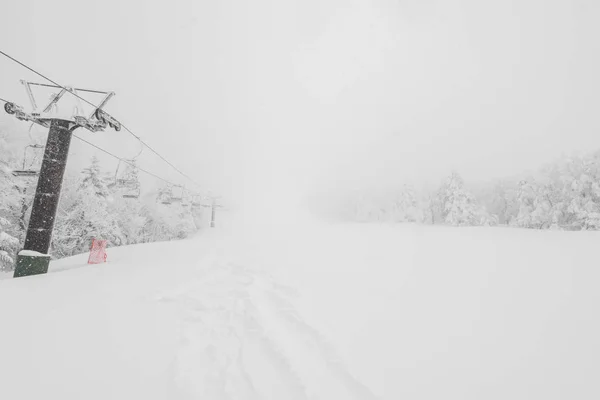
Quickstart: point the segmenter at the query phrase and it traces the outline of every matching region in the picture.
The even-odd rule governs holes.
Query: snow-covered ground
[[[597,289],[600,273],[595,262],[600,233],[536,231],[495,228],[455,228],[395,225],[327,224],[308,220],[223,218],[218,227],[188,240],[110,249],[106,265],[86,266],[87,254],[53,262],[48,276],[0,280],[0,399],[419,399],[600,399],[600,363],[600,295]]]

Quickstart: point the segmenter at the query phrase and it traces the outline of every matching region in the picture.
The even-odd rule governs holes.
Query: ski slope
[[[292,399],[600,399],[599,373],[600,337],[598,279],[595,245],[600,239],[598,232],[529,231],[498,228],[455,228],[396,225],[331,224],[313,222],[308,219],[265,219],[224,218],[218,227],[187,240],[110,249],[107,265],[86,266],[87,254],[57,261],[46,276],[0,280],[0,399]]]

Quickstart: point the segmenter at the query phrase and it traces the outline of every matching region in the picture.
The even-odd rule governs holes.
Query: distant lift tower
[[[68,154],[73,131],[78,128],[82,127],[92,132],[103,131],[108,125],[117,131],[121,130],[121,124],[102,110],[114,93],[64,87],[21,81],[25,88],[32,105],[32,111],[28,113],[19,105],[9,102],[4,105],[5,111],[20,120],[33,122],[49,129],[48,136],[38,181],[25,241],[23,248],[18,254],[14,277],[17,277],[47,273],[50,260],[49,251]],[[90,92],[104,95],[104,99],[100,104],[89,116],[75,115],[58,115],[52,112],[56,104],[67,91],[78,96],[77,92]],[[32,92],[32,86],[40,86],[61,89],[43,109],[39,110]]]
[[[211,208],[211,217],[210,226],[211,228],[215,228],[216,209],[222,207],[222,205],[218,204],[218,197],[215,197],[212,196],[208,197],[209,202],[201,204],[202,207]]]

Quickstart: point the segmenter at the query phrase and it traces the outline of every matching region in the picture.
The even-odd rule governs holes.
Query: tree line
[[[98,159],[93,157],[88,166],[78,173],[72,174],[68,170],[64,180],[50,251],[53,258],[61,258],[89,251],[92,239],[97,238],[106,239],[109,247],[185,238],[200,228],[202,223],[202,209],[175,202],[167,206],[155,200],[143,201],[139,198],[124,198],[123,194],[129,189],[114,184],[114,178],[102,171]],[[36,179],[17,177],[13,176],[12,172],[19,164],[17,153],[8,146],[8,135],[0,133],[0,270],[10,270],[14,268],[15,256],[24,241],[36,185]],[[129,165],[126,172],[127,179],[137,178],[137,170]]]
[[[503,179],[497,179],[475,185],[467,186],[459,173],[453,170],[435,189],[418,191],[411,184],[401,184],[390,190],[377,189],[347,191],[335,194],[330,192],[311,201],[310,206],[317,214],[344,221],[365,222],[409,222],[427,224],[459,226],[505,226],[534,229],[580,230],[600,230],[600,150],[581,156],[577,155],[559,158],[533,172]]]

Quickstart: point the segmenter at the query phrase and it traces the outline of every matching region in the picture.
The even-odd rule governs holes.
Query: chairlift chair
[[[122,198],[139,198],[141,193],[140,183],[136,176],[132,175],[133,172],[137,171],[137,167],[135,165],[135,158],[130,160],[119,160],[115,174],[115,181],[114,186],[122,191],[123,191]],[[118,176],[119,171],[122,161],[125,161],[131,169],[127,175],[119,177]]]
[[[192,203],[192,197],[189,192],[184,190],[184,191],[182,194],[182,200],[181,202],[182,206],[186,208],[191,207]]]
[[[140,197],[141,191],[139,187],[137,188],[122,194],[122,197],[125,198],[129,198],[136,199]]]
[[[174,202],[182,202],[183,200],[185,190],[183,185],[173,185],[172,189],[173,188],[177,188],[177,192],[173,192],[173,190],[171,190],[171,200]]]
[[[191,206],[195,208],[203,206],[202,205],[202,196],[197,194],[195,194],[191,196]]]
[[[33,170],[13,170],[12,172],[13,176],[18,177],[35,177],[39,176],[39,171]]]
[[[37,144],[32,144],[25,147],[23,159],[22,169],[12,171],[12,175],[19,177],[35,177],[39,175],[39,169],[33,169],[32,167],[35,160],[35,156],[33,159],[30,159],[29,167],[27,167],[27,161],[28,149],[32,149],[34,151],[37,149],[44,149],[45,146]]]
[[[158,197],[157,199],[161,204],[168,205],[172,204],[173,200],[172,189],[173,188],[169,185],[159,190]]]
[[[123,190],[122,198],[131,198],[136,199],[140,197],[141,191],[139,183],[140,182],[129,180],[122,179],[120,183],[120,186]]]
[[[207,197],[206,197],[203,202],[202,201],[199,205],[202,207],[209,208],[216,208],[220,207],[217,203],[215,198]]]

